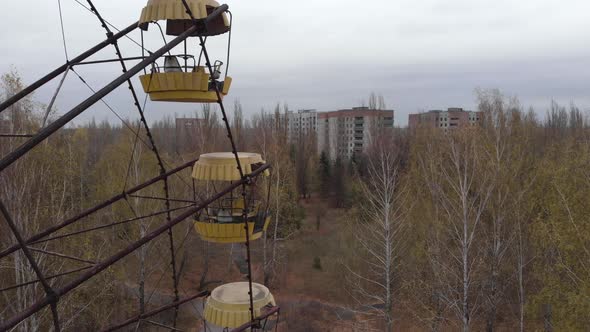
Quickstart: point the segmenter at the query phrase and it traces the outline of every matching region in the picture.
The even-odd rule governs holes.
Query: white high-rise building
[[[354,107],[356,108],[327,112],[318,112],[314,110],[300,110],[296,112],[291,111],[286,114],[289,142],[294,143],[307,137],[311,134],[315,134],[317,138],[317,153],[326,152],[331,160],[335,160],[339,156],[345,158],[351,158],[354,154],[365,153],[372,143],[372,139],[383,130],[394,130],[394,110],[376,110],[365,107]]]
[[[338,156],[347,158],[351,158],[354,154],[365,153],[371,144],[374,137],[378,134],[380,129],[389,130],[393,130],[394,126],[394,110],[373,110],[366,107],[356,107],[356,108],[323,113],[319,113],[317,123],[318,147],[318,153],[326,152],[331,160],[335,160]]]
[[[289,142],[294,142],[303,136],[306,136],[312,133],[316,133],[317,129],[317,122],[318,114],[314,108],[309,110],[300,110],[296,112],[290,111],[287,113],[288,125],[288,136]]]

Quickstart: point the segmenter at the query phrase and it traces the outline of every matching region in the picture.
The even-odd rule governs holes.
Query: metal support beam
[[[77,269],[65,272],[50,276],[48,276],[44,279],[48,280],[51,280],[59,277],[68,275],[83,271],[92,268],[92,264],[91,266],[87,266]],[[1,289],[0,288],[0,293],[14,289],[19,288],[33,284],[40,282],[39,278],[38,280],[35,280],[16,285],[11,286]]]
[[[35,135],[29,134],[0,134],[0,138],[29,138],[34,136]]]
[[[165,311],[181,305],[189,302],[198,298],[205,297],[209,295],[209,291],[205,291],[195,295],[178,301],[158,308],[130,319],[120,324],[108,328],[102,331],[105,332],[111,332],[125,327],[129,325],[156,315]]]
[[[2,171],[57,131],[74,119],[84,111],[90,107],[138,73],[143,69],[155,61],[167,52],[179,44],[198,30],[198,26],[193,26],[182,34],[158,50],[125,73],[91,96],[74,108],[38,132],[36,135],[0,161],[0,171]]]
[[[50,304],[53,316],[54,326],[57,332],[60,332],[59,316],[58,318],[56,303],[59,301],[59,297],[54,290],[50,286],[28,247],[27,247],[21,234],[8,211],[1,200],[0,202],[0,211],[4,217],[5,220],[18,242],[22,247],[25,255],[31,266],[44,288],[46,295],[47,304]]]
[[[51,227],[42,232],[27,239],[25,243],[29,244],[38,241],[47,236],[67,226],[93,214],[98,211],[115,203],[123,199],[127,196],[137,192],[150,186],[185,169],[193,166],[198,159],[195,159],[184,164],[166,173],[152,179],[146,182],[128,190],[109,199],[96,206],[89,209],[74,217],[70,218],[59,224]],[[19,243],[0,252],[0,259],[22,248],[22,247]]]
[[[118,58],[115,59],[108,59],[91,61],[81,62],[76,64],[76,66],[84,65],[99,64],[115,62],[119,62],[122,60]],[[131,61],[142,60],[146,58],[145,56],[140,56],[136,57],[128,57],[121,59],[124,61]]]
[[[184,332],[183,330],[160,323],[150,320],[144,319],[143,322],[150,324],[166,329],[170,331]]]
[[[55,295],[59,297],[67,294],[82,284],[143,246],[166,232],[168,229],[177,225],[214,202],[222,198],[222,197],[255,178],[271,167],[266,163],[244,179],[234,182],[223,190],[197,206],[188,210],[169,222],[163,224],[147,235],[104,261],[99,263],[92,268],[61,288],[55,290]],[[51,303],[52,299],[50,295],[38,300],[29,307],[15,316],[0,324],[0,331],[8,330],[37,312],[41,310]]]
[[[107,39],[63,65],[53,71],[16,94],[0,104],[0,113],[12,105],[28,95],[37,89],[50,81],[67,70],[70,66],[78,63],[97,53],[115,41],[125,36],[136,29],[139,26],[137,21],[118,33]]]
[[[252,276],[251,257],[251,253],[248,222],[247,223],[248,210],[246,194],[246,186],[248,182],[246,181],[242,187],[242,197],[245,203],[242,217],[244,221],[244,226],[246,237],[245,245],[246,245],[248,276],[248,293],[250,305],[250,317],[252,323],[255,319],[254,314]],[[223,102],[221,92],[217,84],[213,84],[214,89],[217,97],[217,102],[222,113],[222,119],[226,127],[227,136],[230,141],[233,155],[234,155],[237,165],[237,169],[242,180],[248,180],[246,178],[239,158],[236,145],[234,141],[231,129]],[[198,36],[203,55],[204,55],[206,65],[210,73],[213,74],[213,70],[209,55],[205,45],[205,41],[202,36]],[[195,26],[198,24],[186,0],[181,0],[187,13]],[[228,10],[228,5],[222,5],[216,9],[216,12],[223,13]]]
[[[248,322],[238,327],[231,331],[234,332],[242,332],[247,331],[251,328],[256,327],[254,326],[260,325],[260,323],[271,316],[279,313],[280,315],[280,307],[276,306],[271,308],[262,315],[256,318],[255,318],[253,322]]]
[[[160,174],[164,174],[166,170],[147,121],[145,117],[143,109],[139,101],[135,88],[131,79],[127,79],[127,83],[133,99],[134,104],[139,112],[141,122],[144,126],[149,140],[151,149],[155,156],[160,170]],[[174,248],[174,242],[173,233],[170,228],[168,232],[170,247],[173,287],[175,297],[175,301],[179,301],[178,282],[176,272],[176,260]],[[112,32],[94,4],[91,0],[87,0],[91,10],[95,14],[102,26],[106,31],[107,37],[111,36]],[[167,211],[166,216],[166,221],[168,222],[172,219],[170,211],[171,207],[169,196],[169,190],[168,179],[163,179],[163,187],[166,199],[164,203]],[[123,73],[127,73],[127,67],[123,55],[117,42],[112,43],[121,66]],[[178,311],[178,307],[177,307],[174,314],[173,326],[176,327]],[[139,306],[143,308],[142,304]],[[186,39],[184,41],[186,45]]]
[[[45,127],[47,120],[59,93],[64,83],[71,68],[71,66],[68,66],[68,67],[64,73],[62,78],[59,83],[51,99],[49,104],[46,109],[43,119],[41,128]]]
[[[94,265],[97,263],[89,260],[86,260],[81,258],[63,254],[61,253],[53,252],[36,248],[32,247],[28,247],[30,250],[36,252],[50,256],[57,257],[65,259],[67,259],[79,262]]]
[[[130,195],[130,197],[135,198],[150,200],[167,201],[181,203],[194,203],[194,201],[189,200],[177,199],[161,197],[150,196],[136,195]]]
[[[31,243],[32,245],[36,244],[48,242],[70,237],[103,229],[110,228],[129,223],[136,221],[154,217],[169,212],[173,212],[188,208],[194,206],[196,203],[193,202],[193,204],[169,210],[157,212],[147,215],[141,216],[134,218],[112,223],[91,228],[69,233],[47,238],[37,241]]]

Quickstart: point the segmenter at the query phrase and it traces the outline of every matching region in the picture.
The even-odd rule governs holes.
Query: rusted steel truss
[[[205,291],[194,295],[174,302],[137,316],[133,318],[131,318],[124,322],[110,327],[102,331],[105,332],[111,332],[125,327],[129,325],[146,319],[154,316],[163,312],[194,300],[198,298],[205,297],[209,295],[209,291]]]
[[[276,306],[269,309],[260,316],[255,318],[253,321],[244,324],[232,330],[232,332],[242,332],[247,331],[251,329],[262,329],[264,326],[267,319],[276,314],[280,316],[280,307]],[[277,321],[277,329],[278,327],[278,319]]]
[[[0,162],[0,171],[4,170],[54,133],[76,118],[80,114],[123,84],[146,67],[153,63],[167,52],[179,44],[199,30],[198,25],[193,25],[180,35],[158,50],[147,57],[142,61],[92,95],[84,101],[39,131],[38,133],[5,157]],[[7,107],[17,102],[13,100],[12,104],[5,106]],[[217,12],[213,12],[206,20]]]
[[[244,174],[239,161],[236,148],[218,87],[214,85],[228,134],[241,176],[241,180],[234,183],[212,197],[201,202],[183,201],[192,204],[180,208],[172,209],[169,203],[176,200],[169,198],[168,185],[168,178],[192,166],[197,160],[193,160],[170,171],[166,171],[144,116],[143,111],[131,82],[131,78],[192,35],[196,34],[200,39],[207,65],[211,71],[211,66],[201,33],[206,29],[208,23],[228,10],[228,5],[221,5],[207,17],[199,20],[195,20],[186,2],[182,0],[194,24],[184,32],[155,52],[135,58],[123,58],[118,45],[117,40],[127,35],[138,27],[138,22],[134,23],[116,34],[112,33],[90,0],[87,0],[93,13],[97,16],[107,33],[107,39],[56,69],[15,95],[0,103],[0,113],[31,93],[76,65],[119,61],[123,69],[123,74],[47,126],[43,128],[33,135],[22,135],[2,134],[2,136],[29,138],[20,146],[0,160],[0,173],[90,107],[127,81],[150,141],[152,150],[157,157],[161,175],[113,197],[81,213],[26,239],[21,234],[4,203],[0,201],[0,211],[18,243],[0,252],[0,259],[17,251],[22,250],[38,278],[21,285],[6,287],[3,291],[41,282],[46,294],[26,309],[5,321],[0,323],[0,331],[5,331],[14,327],[27,318],[50,306],[55,330],[60,331],[60,322],[57,307],[60,298],[164,233],[169,232],[171,252],[174,256],[174,243],[171,235],[172,228],[237,188],[242,187],[243,193],[253,178],[258,176],[271,166],[264,165],[251,174]],[[166,213],[166,221],[150,233],[101,262],[93,262],[61,254],[30,247],[34,244],[116,226],[120,224],[155,216]],[[46,238],[58,231],[124,199],[160,181],[164,183],[166,207],[164,211],[148,216],[140,217],[67,234]],[[79,261],[92,265],[51,276],[45,276],[36,262],[31,251]],[[174,270],[175,260],[172,255],[175,296],[175,301],[167,305],[146,313],[141,313],[121,324],[111,327],[106,331],[112,331],[146,319],[167,310],[174,308],[178,311],[178,307],[199,297],[208,296],[206,291],[181,300],[178,297],[176,274]],[[114,45],[118,59],[103,61],[83,61],[109,45]],[[252,317],[251,321],[235,331],[244,331],[249,328],[260,328],[260,322],[279,312],[280,308],[274,307],[258,318]],[[79,273],[75,278],[60,288],[52,288],[47,281],[54,278]],[[125,60],[142,60],[127,70]],[[184,210],[173,220],[170,213],[179,210]],[[247,246],[249,264],[250,262],[250,250]],[[161,198],[149,197],[156,200]],[[251,288],[251,274],[249,280]]]
[[[152,185],[166,178],[176,174],[183,170],[193,166],[197,159],[195,159],[184,164],[174,169],[169,171],[133,188],[127,190],[120,194],[116,195],[96,206],[88,209],[78,215],[68,219],[57,225],[51,227],[42,232],[32,236],[25,241],[28,244],[34,243],[64,228],[65,227],[77,222],[115,203],[124,199],[128,196]],[[16,244],[0,252],[0,259],[22,248],[21,244]]]
[[[138,21],[129,26],[83,53],[64,64],[53,71],[16,94],[0,104],[0,114],[9,107],[28,95],[40,87],[44,85],[66,71],[71,66],[79,63],[102,50],[113,42],[127,35],[138,27]]]
[[[135,251],[158,237],[170,228],[175,226],[224,196],[243,185],[250,182],[254,178],[258,176],[266,170],[270,168],[270,165],[265,164],[243,179],[235,182],[218,193],[195,207],[189,209],[170,221],[163,224],[144,237],[140,239],[114,255],[99,263],[89,270],[83,273],[75,279],[60,288],[54,290],[48,295],[38,300],[29,307],[15,316],[0,324],[0,331],[4,331],[10,329],[23,320],[38,312],[52,303],[56,303],[58,299],[72,291],[82,284]],[[20,244],[26,249],[24,241]]]

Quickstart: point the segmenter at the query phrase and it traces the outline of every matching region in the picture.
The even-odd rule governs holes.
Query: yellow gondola
[[[217,326],[225,328],[235,328],[250,321],[250,303],[248,282],[236,282],[217,287],[212,291],[211,295],[207,300],[204,311],[204,317],[206,321]],[[263,308],[269,306],[275,306],[275,300],[268,288],[260,284],[252,283],[253,308],[255,317],[260,316]]]
[[[142,30],[148,30],[149,23],[165,20],[167,21],[166,31],[166,35],[177,36],[181,34],[193,25],[182,1],[178,0],[149,0],[147,4],[143,9],[139,21],[139,25]],[[195,19],[204,19],[221,5],[213,0],[186,0]],[[222,15],[208,24],[206,32],[199,34],[203,36],[211,36],[223,34],[230,30],[230,24],[227,16],[224,12]],[[198,36],[195,32],[194,36]]]
[[[195,222],[195,229],[204,241],[219,243],[245,243],[247,234],[250,240],[259,239],[270,223],[270,215],[262,206],[261,201],[257,198],[256,185],[249,185],[245,200],[241,193],[241,188],[224,196],[217,202],[208,206]],[[238,171],[235,157],[233,153],[211,153],[201,155],[194,167],[192,176],[197,180],[206,182],[209,188],[214,187],[216,183],[237,181],[241,179]],[[238,156],[245,174],[249,174],[264,163],[260,154],[240,152]],[[246,202],[248,210],[247,218],[248,232],[246,234],[243,211]],[[268,176],[269,172],[264,173]]]
[[[207,103],[213,103],[219,100],[217,90],[220,92],[219,97],[222,98],[228,94],[233,79],[227,75],[227,70],[222,82],[220,80],[223,63],[217,60],[211,67],[211,73],[207,68],[196,61],[193,55],[185,54],[175,55],[169,54],[163,58],[164,65],[153,64],[151,72],[140,76],[140,81],[145,93],[149,94],[151,101]],[[191,19],[187,13],[182,1],[176,0],[149,0],[147,4],[142,11],[139,23],[140,29],[147,30],[151,22],[166,21],[166,35],[176,36],[181,34],[193,25]],[[224,13],[207,24],[205,30],[194,33],[193,36],[207,37],[224,34],[232,29],[226,13]],[[221,5],[215,1],[211,0],[186,0],[195,19],[203,19]],[[179,60],[184,61],[182,66]],[[192,60],[191,66],[188,61]]]

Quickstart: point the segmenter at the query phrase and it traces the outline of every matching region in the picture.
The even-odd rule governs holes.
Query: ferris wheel
[[[261,178],[269,176],[270,166],[258,153],[238,152],[222,99],[230,93],[232,79],[229,75],[232,23],[232,15],[227,5],[211,0],[150,0],[142,10],[138,21],[119,31],[105,19],[91,0],[87,0],[86,8],[94,14],[106,33],[106,39],[57,68],[22,90],[0,103],[0,114],[47,83],[59,79],[58,87],[48,107],[49,111],[61,89],[66,76],[73,71],[93,92],[90,97],[51,122],[45,113],[42,127],[33,134],[1,133],[0,137],[17,137],[25,141],[0,159],[0,174],[13,167],[15,163],[81,114],[120,86],[127,84],[146,137],[138,130],[133,133],[149,147],[157,162],[159,173],[147,181],[118,193],[98,204],[30,236],[23,236],[5,203],[0,200],[0,211],[16,240],[15,244],[0,251],[0,261],[17,252],[23,252],[38,280],[2,288],[0,292],[40,283],[45,294],[23,311],[0,323],[0,331],[10,330],[31,316],[50,307],[54,330],[61,331],[63,318],[58,307],[59,300],[145,245],[164,235],[168,237],[170,260],[170,271],[174,301],[147,312],[141,312],[106,329],[112,331],[136,324],[169,310],[175,310],[172,330],[176,330],[179,307],[198,298],[204,299],[202,317],[209,324],[225,330],[243,331],[266,330],[270,319],[277,329],[280,310],[268,288],[253,281],[251,261],[251,242],[259,239],[269,226],[270,214],[267,198],[262,197],[264,190]],[[156,215],[166,218],[159,226],[109,257],[79,269],[55,275],[49,275],[38,265],[34,254],[53,254],[33,248],[35,244],[59,240],[85,233],[107,230],[126,221],[120,221],[74,232],[62,233],[70,227],[115,204],[138,194],[141,190],[158,184],[162,185],[164,196],[161,200],[165,209]],[[145,117],[145,101],[141,103],[132,79],[138,75],[143,90],[153,102],[218,103],[231,148],[229,152],[210,153],[175,167],[164,161]],[[245,246],[247,269],[246,281],[238,281],[219,286],[210,292],[206,291],[180,298],[177,259],[178,245],[175,241],[173,227],[186,222],[194,223],[194,231],[203,241],[224,244],[241,244]],[[207,198],[184,199],[191,204],[181,208],[173,208],[171,203],[175,201],[170,195],[171,178],[192,167],[192,181],[206,183]],[[77,66],[118,62],[124,73],[100,89],[92,89],[76,70]],[[139,29],[141,36],[141,56],[123,57],[119,41]],[[227,37],[227,50],[223,60],[213,59],[207,49],[207,39]],[[162,36],[164,45],[155,51],[149,51],[144,43],[144,36],[151,31]],[[89,60],[94,54],[113,46],[117,57],[113,59]],[[52,286],[50,281],[67,276],[73,277],[59,287]],[[199,50],[194,54],[189,53],[187,45],[195,40]],[[171,52],[178,46],[183,46],[184,51],[178,55]],[[140,61],[133,66],[127,65],[132,61]],[[161,21],[166,23],[165,31],[161,26]],[[168,42],[165,36],[173,38]]]

